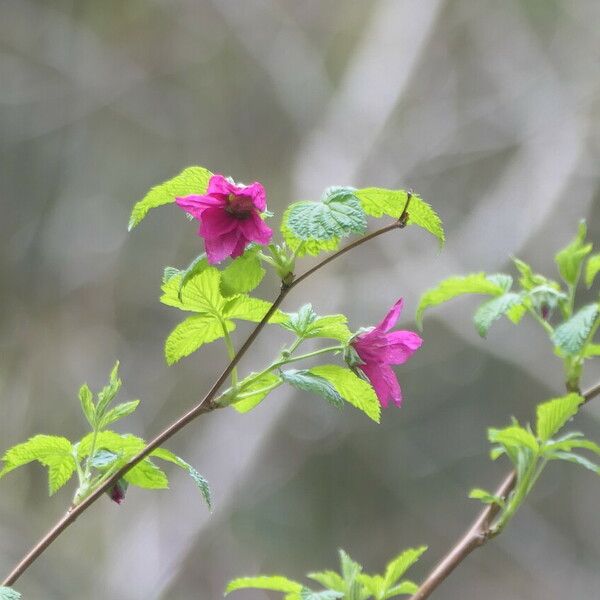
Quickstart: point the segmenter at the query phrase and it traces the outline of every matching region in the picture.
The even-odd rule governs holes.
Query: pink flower
[[[419,335],[411,331],[401,330],[389,333],[390,329],[395,326],[403,307],[402,297],[392,307],[384,318],[378,325],[358,333],[351,341],[351,345],[358,355],[362,362],[358,367],[370,381],[382,406],[387,408],[390,397],[398,407],[402,402],[402,393],[396,376],[390,365],[405,363],[421,345],[423,341]]]
[[[228,257],[234,258],[242,255],[247,245],[252,242],[263,245],[271,242],[272,232],[259,215],[266,210],[266,196],[264,188],[260,183],[255,182],[247,186],[238,186],[219,174],[215,174],[210,178],[206,194],[177,197],[175,201],[185,211],[201,222],[198,235],[204,238],[209,263],[215,264]]]

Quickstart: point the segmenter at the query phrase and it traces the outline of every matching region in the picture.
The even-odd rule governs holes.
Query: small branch
[[[202,400],[158,435],[141,451],[117,472],[104,482],[80,503],[70,508],[65,514],[37,543],[21,560],[4,580],[1,585],[12,586],[21,576],[54,541],[85,511],[131,469],[199,416],[217,408],[213,401],[219,389],[224,383],[291,290],[324,266],[351,250],[387,232],[402,228],[406,225],[407,211],[410,195],[400,218],[395,222],[355,241],[323,260],[287,285],[283,284],[278,295],[262,320],[258,323]]]
[[[410,600],[426,600],[437,588],[462,562],[472,551],[486,543],[492,537],[491,526],[495,518],[500,511],[500,507],[494,503],[484,508],[468,530],[463,536],[430,573]],[[516,480],[516,471],[512,470],[505,478],[494,494],[505,500],[515,486]],[[600,394],[600,382],[583,394],[585,404]]]

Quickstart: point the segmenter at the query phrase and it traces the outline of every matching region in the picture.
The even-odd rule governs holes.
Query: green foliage
[[[493,296],[501,296],[507,291],[506,287],[500,282],[494,280],[493,276],[488,276],[484,273],[477,273],[461,277],[451,277],[446,279],[439,283],[436,287],[425,292],[422,296],[418,305],[416,313],[416,320],[419,327],[422,327],[422,318],[425,310],[448,301],[458,296],[468,294],[481,294]]]
[[[221,285],[220,290],[223,296],[227,297],[239,294],[247,293],[255,289],[261,282],[266,272],[262,266],[260,260],[257,255],[260,248],[255,246],[247,249],[243,255],[233,260],[221,273]]]
[[[12,588],[3,586],[0,586],[0,600],[19,600],[23,597],[21,594]]]
[[[592,243],[585,244],[587,229],[585,221],[581,221],[579,225],[578,232],[576,236],[571,243],[557,253],[555,259],[561,276],[566,283],[571,286],[576,286],[580,276],[584,259],[592,250]]]
[[[505,503],[504,499],[490,492],[480,488],[473,488],[469,493],[469,498],[478,500],[485,504],[496,504],[501,507],[505,507]]]
[[[559,431],[567,422],[572,417],[578,412],[580,406],[584,400],[579,394],[571,393],[563,397],[552,399],[537,406],[537,412],[536,429],[537,437],[542,441],[547,441]]]
[[[339,550],[340,562],[340,573],[331,570],[309,573],[308,577],[322,585],[326,589],[319,591],[311,590],[300,583],[279,575],[237,578],[228,584],[225,595],[241,589],[259,589],[277,591],[285,594],[284,600],[330,600],[340,598],[348,600],[384,600],[402,595],[414,594],[418,588],[414,582],[407,580],[400,581],[404,574],[419,558],[427,548],[423,547],[406,550],[389,562],[383,575],[370,575],[362,572],[362,566],[354,560],[343,550]]]
[[[316,375],[307,370],[289,370],[280,372],[284,382],[299,390],[315,394],[323,398],[334,407],[339,408],[343,406],[343,399],[333,385],[333,384],[324,378]]]
[[[282,234],[287,245],[299,256],[307,254],[316,255],[321,252],[335,250],[338,246],[340,239],[353,234],[362,234],[366,229],[367,223],[365,213],[351,188],[335,187],[329,187],[325,191],[320,202],[305,201],[293,203],[286,210],[283,216],[281,227]]]
[[[150,209],[174,202],[176,197],[182,197],[193,194],[204,194],[207,189],[209,180],[212,175],[210,171],[202,167],[193,166],[185,169],[175,177],[152,188],[143,199],[136,203],[131,214],[128,227],[130,231],[144,219]]]
[[[600,253],[590,256],[587,263],[585,273],[585,282],[587,287],[591,288],[595,279],[596,275],[600,272]]]
[[[321,365],[309,369],[310,373],[324,379],[332,385],[340,396],[347,402],[363,412],[374,421],[379,423],[381,411],[380,405],[376,395],[369,383],[357,376],[354,372],[349,369],[334,365]]]
[[[354,191],[355,196],[360,200],[363,210],[369,215],[376,217],[381,217],[385,215],[398,219],[402,214],[408,199],[408,192],[404,190],[393,190],[378,188],[365,188]],[[442,245],[446,241],[441,219],[428,203],[424,202],[419,196],[412,194],[408,212],[408,224],[414,224],[424,229],[436,237]]]
[[[163,283],[166,283],[174,277],[179,277],[178,296],[181,297],[181,291],[183,288],[191,278],[201,273],[209,266],[206,253],[202,253],[193,260],[188,266],[188,267],[182,270],[172,267],[165,267],[163,275]]]
[[[238,384],[237,395],[243,395],[241,399],[234,399],[232,405],[239,413],[245,413],[256,407],[268,394],[273,389],[283,381],[280,377],[271,372],[266,372],[257,377],[258,373],[252,373]]]
[[[289,314],[287,320],[280,323],[283,327],[295,333],[297,337],[302,339],[315,338],[326,338],[335,339],[341,342],[346,343],[352,337],[352,332],[348,329],[346,316],[340,314],[318,317],[312,308],[312,304],[306,304],[300,308],[299,312]]]
[[[553,336],[553,340],[556,346],[564,355],[571,356],[579,354],[584,348],[600,314],[600,306],[597,302],[583,307],[574,315],[568,320],[555,329]]]
[[[494,298],[480,305],[474,315],[474,323],[481,337],[486,337],[488,331],[493,322],[502,316],[507,314],[509,310],[522,302],[522,295],[515,293],[509,292]]]

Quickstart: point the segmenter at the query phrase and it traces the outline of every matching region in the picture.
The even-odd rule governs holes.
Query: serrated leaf
[[[142,221],[150,210],[157,207],[174,202],[176,197],[182,197],[194,194],[203,195],[207,190],[209,181],[212,173],[203,167],[193,166],[185,169],[175,177],[165,182],[154,187],[148,192],[145,197],[134,205],[130,218],[128,229],[130,231]]]
[[[600,467],[588,459],[580,455],[570,452],[553,452],[548,454],[548,458],[552,460],[562,460],[574,463],[587,469],[595,473],[596,474],[600,474]]]
[[[102,449],[96,452],[95,452],[93,457],[90,457],[89,462],[90,466],[100,470],[103,470],[115,463],[119,459],[118,455],[112,452]]]
[[[254,408],[269,394],[271,390],[265,390],[265,388],[269,388],[282,381],[280,377],[269,371],[253,381],[253,378],[256,377],[256,373],[252,373],[239,384],[239,392],[246,394],[256,391],[257,393],[236,401],[232,404],[233,408],[239,412],[244,413],[248,412]]]
[[[88,422],[93,429],[95,426],[95,407],[93,401],[93,395],[88,385],[84,384],[79,391],[79,397],[82,410]]]
[[[486,274],[486,278],[491,282],[501,288],[504,292],[508,292],[511,288],[513,283],[513,279],[510,275],[502,273]]]
[[[223,315],[230,319],[234,319],[247,320],[253,322],[260,322],[272,306],[271,302],[245,295],[241,295],[228,300],[223,309]],[[281,323],[288,320],[288,316],[278,308],[269,319],[269,323]]]
[[[566,424],[569,419],[576,414],[580,406],[584,401],[583,397],[575,393],[571,393],[562,397],[552,399],[537,406],[536,432],[539,439],[543,441],[547,441]]]
[[[118,405],[107,412],[101,420],[99,427],[103,428],[117,420],[125,417],[134,412],[140,403],[140,400],[132,400]]]
[[[221,273],[221,292],[226,298],[233,295],[247,293],[255,289],[261,282],[266,272],[262,266],[260,260],[257,255],[258,247],[248,249],[244,254],[230,263]]]
[[[64,437],[45,435],[36,435],[25,442],[16,445],[6,451],[2,458],[4,464],[0,474],[0,478],[15,469],[31,462],[36,461],[48,468],[49,480],[49,492],[51,496],[68,481],[76,469],[76,465],[73,453],[73,447],[70,441]]]
[[[165,473],[150,460],[146,458],[128,471],[122,476],[129,484],[137,486],[144,489],[164,489],[168,488],[168,479]]]
[[[594,303],[583,307],[568,320],[555,329],[553,336],[553,341],[557,348],[566,355],[570,356],[577,355],[583,349],[596,320],[600,314],[600,308],[598,304]]]
[[[344,580],[337,572],[329,570],[309,573],[307,577],[319,583],[325,587],[336,591],[343,592],[345,587]]]
[[[399,595],[410,595],[414,594],[418,591],[419,587],[417,584],[409,580],[405,580],[398,585],[394,587],[387,591],[385,595],[383,596],[383,600],[395,597]]]
[[[384,576],[384,580],[385,588],[387,589],[395,585],[402,576],[413,564],[417,562],[423,553],[427,550],[427,546],[423,546],[416,548],[410,548],[404,551],[391,561],[388,564]]]
[[[22,600],[22,595],[18,592],[12,588],[3,586],[0,586],[0,600]]]
[[[366,216],[359,201],[355,196],[352,189],[335,187],[326,189],[323,199],[319,202],[304,201],[291,204],[285,212],[282,220],[281,231],[287,244],[299,256],[306,254],[311,254],[315,255],[323,251],[335,250],[341,238],[354,234],[363,234],[367,227]]]
[[[119,434],[109,430],[98,432],[95,441],[95,452],[103,449],[118,455],[122,460],[126,460],[139,452],[145,447],[145,443],[143,439],[131,434]],[[93,432],[83,437],[77,445],[77,456],[81,459],[89,456],[94,438]]]
[[[496,429],[492,428],[488,429],[488,438],[490,442],[500,444],[506,447],[510,447],[517,448],[522,446],[528,448],[534,452],[539,451],[539,446],[537,441],[533,434],[525,429],[517,425],[512,425],[503,429]]]
[[[374,421],[380,423],[381,408],[377,397],[371,385],[359,377],[350,369],[341,367],[336,365],[322,365],[308,369],[311,373],[325,379],[331,383],[338,393],[344,400],[363,412]]]
[[[473,317],[476,328],[481,337],[485,337],[493,322],[498,319],[514,306],[520,303],[522,299],[520,294],[509,292],[495,298],[484,303],[478,308]]]
[[[574,439],[576,438],[564,439],[568,436],[559,440],[550,440],[546,445],[546,450],[550,452],[557,451],[563,451],[570,452],[575,449],[584,449],[592,452],[600,456],[600,445],[596,444],[596,443],[586,439]]]
[[[221,314],[226,301],[220,291],[220,271],[214,267],[207,267],[200,273],[195,275],[181,288],[181,276],[174,276],[162,286],[163,294],[160,299],[161,303],[187,311],[205,313]]]
[[[477,273],[461,277],[450,277],[440,282],[436,287],[429,290],[424,293],[421,298],[416,313],[416,321],[419,327],[422,328],[422,317],[425,310],[448,301],[458,296],[466,294],[482,294],[494,296],[499,296],[505,293],[505,289],[488,278],[485,273]]]
[[[303,337],[309,326],[318,318],[310,303],[304,305],[295,313],[290,313],[288,316],[288,320],[282,323],[283,327],[295,333],[299,337]]]
[[[307,370],[297,370],[292,369],[280,372],[284,382],[299,390],[315,394],[323,398],[333,406],[339,408],[343,406],[343,399],[338,392],[334,385],[324,378],[316,375]]]
[[[530,265],[517,258],[513,258],[513,262],[515,265],[521,276],[519,282],[522,288],[528,291],[538,286],[547,284],[548,280],[544,276],[534,273]]]
[[[222,320],[210,314],[202,314],[189,317],[177,325],[169,335],[165,342],[165,356],[167,364],[171,365],[199,349],[202,345],[209,343],[225,336]],[[226,320],[224,324],[228,332],[234,331],[236,325],[232,321]]]
[[[165,267],[162,280],[163,284],[168,283],[173,277],[179,277],[178,284],[178,294],[181,298],[181,291],[188,281],[208,268],[209,264],[207,258],[206,253],[202,253],[193,260],[186,268],[181,270],[173,267]]]
[[[522,302],[515,304],[508,309],[505,314],[507,318],[514,324],[518,324],[527,313],[528,309],[528,299],[524,298]]]
[[[600,271],[600,253],[593,255],[588,259],[585,271],[585,282],[587,287],[591,288],[594,282],[596,276]]]
[[[96,418],[97,420],[102,418],[107,408],[117,395],[121,387],[122,383],[118,373],[120,364],[117,360],[109,376],[109,382],[98,394],[98,400],[95,408]]]
[[[206,479],[192,466],[181,458],[170,451],[163,448],[158,448],[151,453],[151,456],[170,462],[176,465],[186,472],[192,479],[200,491],[209,508],[212,509],[212,499],[209,485]]]
[[[392,190],[380,188],[364,188],[354,192],[361,202],[364,211],[371,216],[378,217],[387,215],[396,219],[400,217],[406,205],[408,197],[408,192],[404,190]],[[419,226],[438,238],[441,246],[445,242],[445,236],[441,219],[429,204],[423,201],[418,195],[412,194],[410,204],[408,208],[408,224],[413,224]]]
[[[306,328],[304,338],[328,338],[337,340],[345,343],[352,337],[352,333],[347,326],[347,316],[340,314],[335,315],[329,315],[318,318]]]
[[[300,593],[299,600],[335,600],[341,598],[345,595],[342,593],[330,590],[325,590],[316,592],[308,588],[303,588]]]
[[[346,593],[351,594],[352,587],[355,583],[358,576],[362,570],[362,565],[350,557],[349,554],[342,549],[339,550],[341,573],[344,581]]]
[[[505,503],[504,499],[486,490],[479,488],[473,488],[469,493],[469,498],[478,500],[485,504],[495,504],[501,507],[504,507]]]
[[[378,600],[384,597],[385,589],[384,578],[380,575],[370,575],[362,573],[357,576],[358,582],[363,589],[364,595],[369,594],[368,599],[372,596]]]
[[[243,589],[259,589],[277,591],[288,593],[295,593],[300,594],[303,588],[302,584],[279,575],[244,577],[235,579],[228,584],[224,594],[227,595],[232,592]]]
[[[560,273],[565,282],[572,286],[576,285],[580,275],[583,261],[592,249],[592,243],[585,244],[585,240],[587,229],[585,221],[581,221],[578,228],[578,232],[575,238],[564,248],[556,254],[555,259],[557,265]]]

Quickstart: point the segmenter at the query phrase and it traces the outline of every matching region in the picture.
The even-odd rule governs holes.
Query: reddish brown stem
[[[400,218],[395,222],[355,241],[323,260],[287,285],[282,285],[281,290],[269,310],[253,330],[202,400],[158,435],[141,451],[109,479],[96,489],[79,504],[69,509],[65,514],[31,549],[19,562],[1,584],[7,586],[13,585],[21,576],[53,542],[57,538],[85,511],[132,468],[200,415],[211,411],[218,407],[213,402],[218,391],[272,316],[292,289],[321,268],[340,256],[370,240],[390,231],[403,228],[406,224],[408,216],[407,210],[410,200],[410,195]]]
[[[491,525],[501,509],[497,504],[491,504],[484,508],[467,531],[430,573],[410,600],[424,600],[429,597],[462,562],[470,553],[487,542],[491,537]],[[516,473],[513,469],[505,478],[494,494],[505,500],[516,484]],[[600,394],[600,382],[583,394],[584,404]]]

